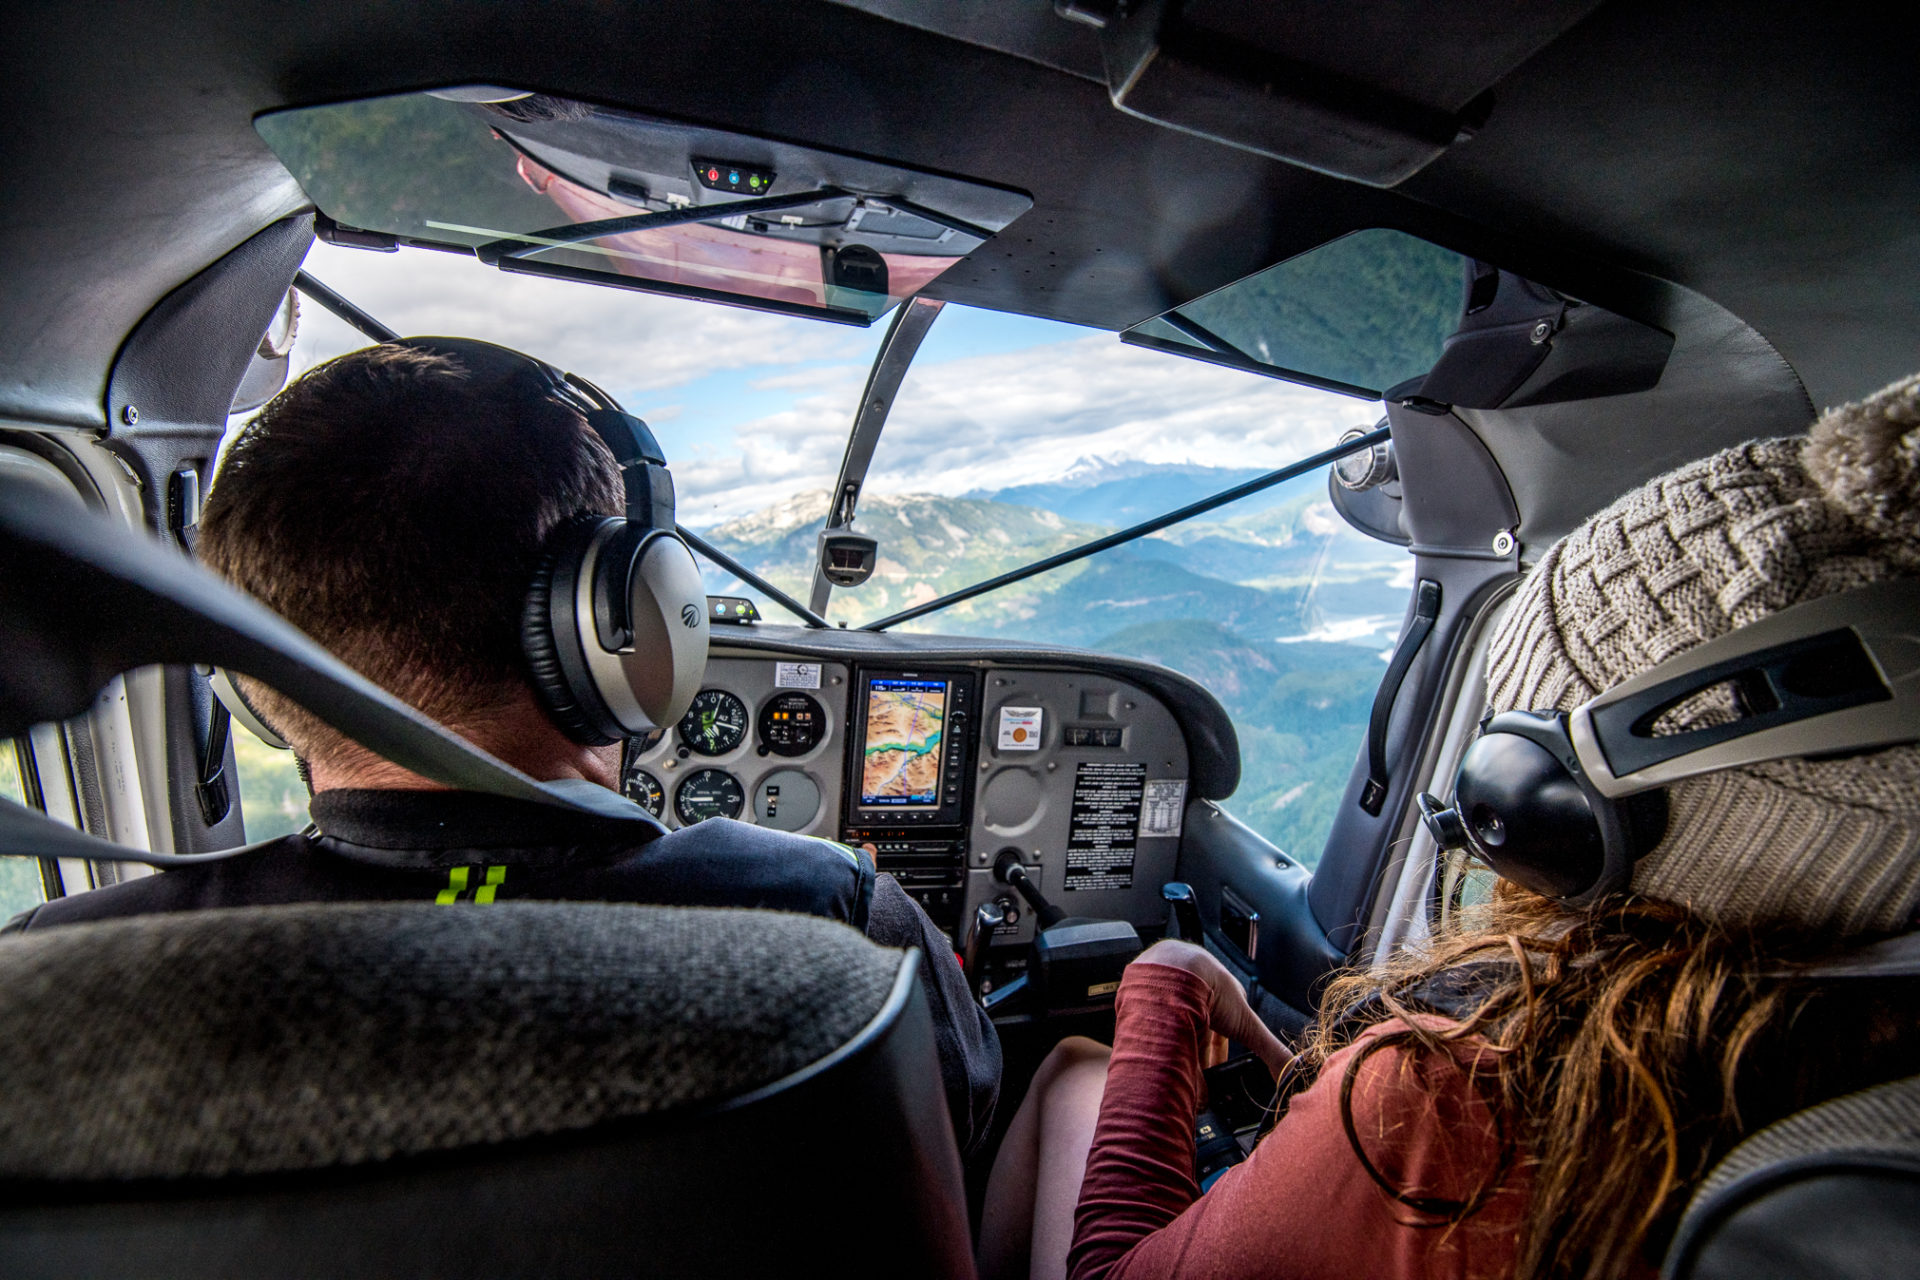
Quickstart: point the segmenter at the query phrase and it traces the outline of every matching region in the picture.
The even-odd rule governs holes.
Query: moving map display
[[[932,807],[939,804],[942,773],[942,745],[948,702],[948,681],[936,680],[875,678],[869,681],[861,769],[860,802],[863,806]]]

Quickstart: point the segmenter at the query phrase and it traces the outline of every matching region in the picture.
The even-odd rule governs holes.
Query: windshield
[[[1115,334],[949,305],[932,326],[898,393],[858,503],[854,529],[879,539],[878,568],[864,586],[832,592],[827,617],[855,627],[1223,490],[1333,444],[1345,429],[1375,423],[1378,404],[1121,344]],[[1162,663],[1195,678],[1223,702],[1239,732],[1244,781],[1225,807],[1307,864],[1316,863],[1412,584],[1411,557],[1353,532],[1333,511],[1319,470],[1145,538],[905,624],[903,630],[1015,638],[1108,651]],[[598,382],[653,426],[674,471],[682,523],[801,601],[809,597],[820,527],[881,333],[670,298],[611,292],[552,280],[500,275],[458,257],[411,251],[388,255],[315,245],[306,268],[401,333],[462,333],[524,349]],[[294,372],[366,343],[365,338],[310,303],[303,312]],[[710,592],[753,596],[770,622],[789,618],[730,574],[702,561]]]
[[[836,473],[861,385],[882,336],[881,329],[863,330],[675,298],[601,290],[563,281],[493,273],[467,259],[420,251],[380,254],[315,244],[305,264],[309,272],[403,335],[445,334],[479,338],[522,350],[592,380],[649,423],[665,452],[675,480],[680,521],[696,532],[776,506],[817,525],[825,515],[825,493]],[[303,306],[293,372],[368,344],[367,338],[309,302]],[[710,590],[738,593],[737,580],[707,565]]]
[[[854,528],[879,540],[876,572],[862,587],[834,590],[827,618],[856,627],[1240,484],[1335,443],[1348,427],[1371,427],[1381,414],[1375,403],[1124,345],[1112,333],[949,305],[933,324],[899,391],[859,500]],[[1003,637],[1097,649],[1155,661],[1189,674],[1218,696],[1235,721],[1242,748],[1243,783],[1225,807],[1307,863],[1316,862],[1412,586],[1412,561],[1405,551],[1355,533],[1332,509],[1322,469],[1158,533],[906,623],[903,630]],[[719,525],[709,535],[721,548],[804,600],[826,491]]]

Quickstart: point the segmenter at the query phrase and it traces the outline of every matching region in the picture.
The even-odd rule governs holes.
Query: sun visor
[[[322,212],[321,237],[373,250],[410,245],[466,252],[504,270],[561,277],[865,325],[917,292],[1032,207],[1029,196],[1000,187],[790,143],[499,87],[471,86],[269,113],[255,120],[257,130]]]

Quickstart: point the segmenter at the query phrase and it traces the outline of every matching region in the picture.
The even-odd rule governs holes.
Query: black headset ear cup
[[[568,738],[583,745],[606,745],[619,739],[601,728],[612,716],[603,708],[593,708],[569,680],[553,624],[553,594],[556,577],[566,577],[566,588],[572,590],[571,574],[562,574],[562,565],[576,563],[582,546],[601,519],[576,520],[556,530],[549,539],[537,565],[523,605],[520,623],[520,642],[530,680],[543,709]]]

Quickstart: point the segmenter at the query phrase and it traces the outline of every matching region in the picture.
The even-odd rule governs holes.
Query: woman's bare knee
[[[1084,1036],[1069,1036],[1058,1042],[1036,1072],[1034,1080],[1036,1086],[1071,1071],[1098,1067],[1103,1073],[1111,1056],[1111,1047]]]

